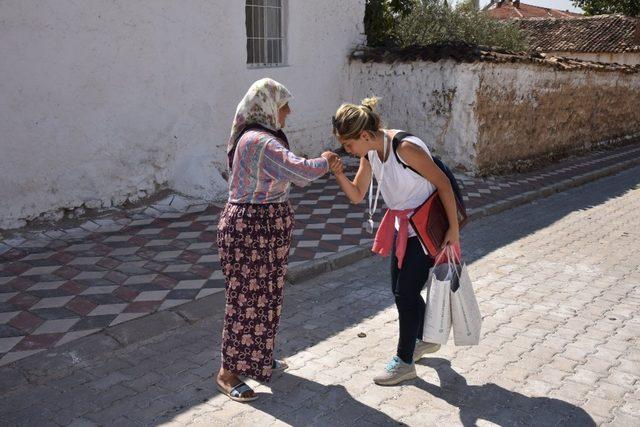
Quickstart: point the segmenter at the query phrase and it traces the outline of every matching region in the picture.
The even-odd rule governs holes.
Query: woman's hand
[[[330,151],[325,151],[327,152],[323,152],[321,156],[328,160],[329,164],[329,168],[331,172],[335,175],[339,175],[344,173],[344,166],[341,158],[337,154]]]
[[[337,176],[337,175],[341,175],[344,174],[344,165],[341,158],[339,156],[337,160],[332,164],[334,165],[330,165],[330,169],[333,174]]]
[[[331,151],[326,151],[321,154],[321,157],[325,158],[329,163],[330,167],[331,166],[333,161],[334,163],[336,159],[339,159],[339,156],[335,153]]]
[[[444,249],[447,245],[458,246],[459,246],[460,242],[459,228],[457,226],[455,227],[449,227],[449,228],[446,233],[442,244],[441,249]]]

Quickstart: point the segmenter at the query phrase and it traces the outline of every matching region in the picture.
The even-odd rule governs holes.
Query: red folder
[[[416,208],[409,221],[421,242],[431,256],[435,257],[440,250],[446,233],[449,227],[449,223],[445,209],[436,190],[423,204]],[[467,221],[467,216],[465,210],[456,199],[458,221],[460,230]]]

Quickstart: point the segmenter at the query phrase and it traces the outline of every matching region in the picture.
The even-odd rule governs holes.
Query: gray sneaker
[[[414,352],[413,360],[418,361],[426,354],[434,353],[440,350],[441,346],[440,344],[430,343],[419,340],[417,340]]]
[[[408,364],[402,361],[398,356],[394,356],[390,362],[387,365],[383,374],[382,374],[373,378],[374,384],[386,386],[399,384],[403,381],[415,378],[417,376],[414,363]]]

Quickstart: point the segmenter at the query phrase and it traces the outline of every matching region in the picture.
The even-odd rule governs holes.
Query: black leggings
[[[391,273],[392,289],[399,316],[399,337],[397,349],[397,356],[407,363],[412,363],[416,340],[422,337],[425,302],[421,297],[420,293],[428,278],[429,269],[433,266],[434,262],[433,258],[425,254],[417,237],[408,238],[402,269],[398,268],[394,242],[391,259]]]

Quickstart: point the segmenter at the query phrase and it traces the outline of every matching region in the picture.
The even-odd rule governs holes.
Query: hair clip
[[[332,121],[332,125],[334,130],[337,131],[338,125],[338,121],[335,116],[333,116],[331,117]]]

